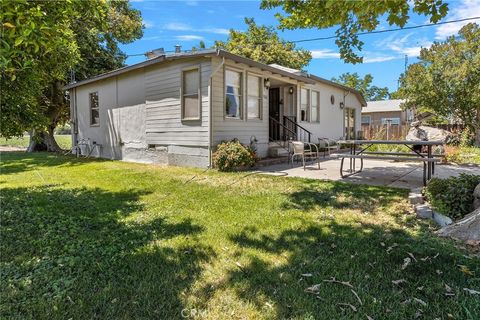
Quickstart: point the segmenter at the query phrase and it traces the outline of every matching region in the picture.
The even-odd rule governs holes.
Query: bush
[[[473,210],[473,192],[475,188],[480,182],[480,175],[461,174],[459,177],[453,177],[446,179],[432,178],[428,184],[424,189],[425,195],[427,199],[437,211],[450,217],[453,219],[460,219]]]
[[[217,147],[216,151],[213,155],[213,161],[214,167],[218,168],[221,171],[230,171],[238,169],[242,167],[252,167],[255,163],[255,153],[250,147],[243,145],[236,139],[235,140],[220,143]]]

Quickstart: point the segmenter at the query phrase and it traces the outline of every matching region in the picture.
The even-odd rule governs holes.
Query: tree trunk
[[[480,147],[480,128],[477,128],[475,132],[475,145],[478,147]]]
[[[473,245],[480,245],[480,207],[475,210],[460,220],[439,230],[438,235],[445,237],[449,237],[458,240],[463,241],[468,244]]]
[[[53,129],[49,129],[48,131],[35,131],[35,130],[30,133],[30,142],[26,152],[44,151],[53,152],[61,152],[62,150],[54,138]]]

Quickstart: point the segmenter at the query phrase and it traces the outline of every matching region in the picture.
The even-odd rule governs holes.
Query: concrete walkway
[[[374,185],[395,187],[411,189],[423,186],[423,165],[420,163],[399,162],[379,160],[364,160],[364,168],[361,173],[342,179],[339,172],[340,166],[340,159],[331,159],[327,158],[321,160],[320,171],[317,164],[309,164],[304,172],[302,166],[296,165],[293,167],[288,164],[281,164],[268,166],[259,168],[258,171],[265,174],[280,175],[294,177],[298,177],[336,181],[341,181]],[[461,173],[476,174],[480,174],[480,166],[473,166],[436,165],[434,177],[445,178],[452,176],[457,176]],[[348,163],[346,159],[345,168]],[[357,159],[357,166],[360,164]]]

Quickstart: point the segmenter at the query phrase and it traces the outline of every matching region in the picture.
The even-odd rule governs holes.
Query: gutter
[[[213,108],[213,101],[212,97],[213,89],[213,78],[220,69],[223,68],[225,61],[225,57],[222,57],[222,61],[217,67],[211,74],[209,80],[209,125],[208,129],[209,135],[208,152],[209,164],[209,168],[212,168],[212,154],[213,134],[213,113],[212,115]],[[217,50],[217,56],[219,56],[219,52]]]

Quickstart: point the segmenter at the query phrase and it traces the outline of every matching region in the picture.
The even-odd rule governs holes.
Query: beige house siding
[[[345,108],[355,108],[355,133],[361,129],[361,103],[356,96],[351,93],[347,94],[344,90],[333,86],[322,83],[317,83],[314,85],[308,85],[302,86],[308,89],[318,91],[320,94],[320,113],[319,122],[311,122],[299,121],[299,124],[308,130],[311,131],[314,136],[313,142],[317,142],[317,138],[321,137],[324,138],[337,139],[342,138],[345,134],[344,122],[345,112]],[[340,102],[344,102],[344,109],[340,109]],[[300,108],[298,108],[297,119],[300,119]],[[331,102],[331,95],[333,95],[335,100],[333,105]],[[298,97],[298,105],[300,105],[300,97]]]
[[[370,116],[371,121],[371,125],[380,125],[382,124],[381,119],[384,118],[400,118],[400,120],[401,124],[405,124],[407,119],[406,114],[406,112],[400,111],[390,111],[388,112],[370,112],[372,113],[366,112],[362,112],[362,116]]]

